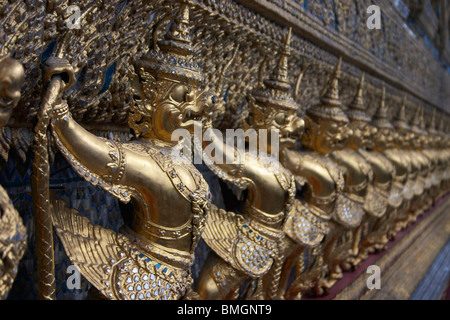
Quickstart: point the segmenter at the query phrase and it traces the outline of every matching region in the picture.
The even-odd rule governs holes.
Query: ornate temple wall
[[[406,122],[411,120],[418,106],[423,107],[425,122],[429,124],[433,110],[437,110],[437,120],[443,120],[446,132],[450,110],[450,79],[449,6],[446,1],[368,0],[192,0],[190,18],[195,59],[205,74],[205,89],[214,92],[224,103],[224,111],[215,115],[214,124],[217,128],[242,128],[242,122],[248,115],[247,94],[261,83],[261,75],[274,68],[276,61],[272,58],[282,48],[287,28],[292,27],[291,55],[288,61],[288,82],[294,85],[301,71],[303,76],[295,101],[302,107],[297,113],[302,116],[309,107],[318,103],[325,81],[332,73],[338,59],[342,57],[341,75],[339,86],[344,111],[352,100],[362,72],[366,73],[365,100],[370,117],[375,114],[383,87],[386,91],[386,103],[390,120],[396,115],[406,94]],[[32,167],[32,129],[36,122],[43,87],[41,64],[60,47],[77,73],[77,82],[65,95],[74,119],[91,132],[118,141],[129,141],[133,135],[127,124],[127,116],[133,101],[130,65],[145,55],[160,36],[154,27],[164,30],[169,24],[164,19],[172,14],[179,5],[177,1],[165,0],[141,1],[84,1],[56,0],[52,1],[4,1],[0,5],[1,36],[9,39],[10,53],[25,66],[25,80],[20,101],[7,126],[2,129],[0,140],[2,150],[0,183],[7,191],[27,230],[28,246],[9,296],[10,299],[36,299],[37,295],[33,221],[30,179]],[[78,176],[58,152],[50,135],[50,190],[93,222],[117,231],[123,223],[118,200],[107,193],[94,187]],[[91,285],[83,278],[80,290],[70,291],[66,287],[67,268],[70,264],[59,239],[55,236],[56,299],[85,299]],[[223,204],[224,185],[202,168],[212,191],[213,203]],[[193,278],[197,278],[210,249],[202,240],[196,252],[197,257],[193,266]],[[83,14],[80,29],[70,29],[67,23],[68,7],[75,4]],[[381,29],[370,29],[367,24],[371,14],[366,11],[373,4],[380,9]]]

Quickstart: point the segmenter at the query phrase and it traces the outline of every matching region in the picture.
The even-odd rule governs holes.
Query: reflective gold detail
[[[26,230],[23,224],[21,217],[13,205],[6,191],[0,185],[0,300],[6,299],[11,288],[18,271],[19,262],[24,254],[27,244]],[[3,42],[0,46],[0,130],[8,123],[14,108],[17,106],[21,96],[21,89],[25,79],[25,73],[22,64],[18,61],[10,57],[6,49],[8,44]]]
[[[109,299],[174,299],[192,297],[190,268],[194,258],[194,251],[201,236],[209,209],[209,186],[192,163],[176,163],[174,147],[171,137],[172,132],[181,127],[193,133],[193,120],[203,116],[203,103],[199,97],[203,94],[197,89],[203,77],[193,61],[189,30],[189,7],[183,3],[179,8],[167,34],[147,56],[135,63],[139,77],[135,77],[135,106],[128,121],[139,139],[129,142],[116,142],[98,137],[81,128],[68,113],[65,106],[55,108],[52,126],[57,145],[77,173],[92,184],[103,189],[124,202],[133,201],[134,210],[130,225],[120,234],[94,225],[59,204],[54,204],[58,209],[54,214],[54,224],[68,254],[73,263],[79,266],[83,275],[101,292]],[[94,243],[103,249],[88,256],[81,253]],[[92,230],[92,236],[86,236],[85,230]]]

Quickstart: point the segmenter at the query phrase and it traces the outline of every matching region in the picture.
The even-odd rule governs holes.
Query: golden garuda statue
[[[419,106],[418,106],[409,126],[411,134],[415,135],[411,142],[411,150],[409,150],[409,154],[412,160],[417,162],[417,176],[415,182],[414,189],[413,187],[415,197],[412,200],[410,206],[409,223],[415,222],[418,216],[422,214],[430,205],[428,201],[426,191],[431,187],[430,174],[430,162],[429,160],[422,151],[427,142],[427,132],[422,128],[421,128],[423,120],[423,109]]]
[[[286,153],[295,147],[297,140],[301,138],[304,128],[304,120],[298,116],[301,107],[294,101],[304,72],[299,74],[293,94],[290,92],[291,86],[288,81],[288,58],[290,54],[289,42],[291,33],[290,29],[275,68],[268,78],[264,80],[264,88],[258,88],[252,91],[249,96],[249,111],[248,125],[259,130],[270,129],[277,129],[280,133],[280,145],[278,150],[281,163],[284,167]],[[287,212],[284,220],[283,229],[287,236],[283,238],[282,268],[279,282],[275,292],[268,297],[272,299],[279,299],[290,298],[289,293],[285,294],[292,268],[297,264],[302,265],[302,258],[305,254],[312,258],[318,247],[329,230],[327,221],[316,215],[308,209],[307,205],[303,204],[299,197],[295,197],[292,209]],[[317,273],[323,271],[323,265],[319,262],[309,267],[307,280],[301,283],[301,292],[312,288]],[[296,181],[303,185],[305,179],[300,176],[295,176]],[[273,290],[268,283],[269,290]],[[297,299],[300,294],[296,293]]]
[[[370,125],[371,119],[366,113],[363,97],[364,73],[362,73],[356,94],[346,113],[353,133],[346,148],[332,153],[332,156],[338,163],[346,168],[345,181],[345,189],[349,197],[354,201],[362,205],[366,213],[361,224],[354,230],[351,254],[340,266],[348,271],[359,263],[359,247],[363,229],[366,229],[373,219],[377,219],[385,214],[387,205],[387,196],[381,193],[376,186],[376,176],[374,177],[374,171],[365,156],[357,151],[362,150],[371,149],[377,130],[374,126]]]
[[[392,124],[395,130],[394,139],[394,146],[386,149],[383,153],[391,162],[394,166],[396,175],[392,184],[392,192],[396,194],[398,193],[402,196],[403,200],[401,204],[396,211],[391,212],[385,223],[388,227],[386,237],[390,239],[402,228],[409,209],[411,200],[414,196],[413,188],[417,172],[415,165],[411,159],[407,149],[408,149],[414,136],[410,131],[406,118],[405,110],[406,106],[406,95],[404,95],[402,103],[398,112],[394,118]]]
[[[435,178],[435,172],[437,165],[437,158],[428,152],[429,148],[433,146],[433,136],[429,132],[426,127],[424,115],[424,109],[425,108],[421,107],[421,113],[419,127],[420,134],[419,135],[419,140],[421,143],[418,149],[421,155],[421,161],[424,167],[427,168],[427,172],[424,178],[424,192],[422,196],[423,202],[421,206],[422,213],[428,210],[432,207],[433,203],[433,197],[431,193],[434,185],[436,185]]]
[[[393,181],[396,175],[395,166],[383,153],[383,151],[394,146],[394,129],[387,117],[387,107],[385,103],[385,88],[383,87],[379,106],[376,111],[371,123],[376,128],[376,132],[372,139],[371,145],[366,145],[366,149],[360,149],[359,151],[370,164],[374,173],[374,177],[372,183],[374,188],[380,196],[377,201],[383,206],[384,213],[372,216],[367,222],[365,228],[365,234],[362,235],[361,248],[358,260],[360,261],[367,258],[369,252],[372,252],[383,247],[387,241],[384,230],[385,224],[382,222],[388,221],[388,217],[399,207],[403,199],[401,194],[397,189],[393,188]]]
[[[339,165],[329,155],[335,151],[344,149],[352,134],[347,116],[343,112],[339,95],[338,82],[340,71],[341,59],[339,59],[332,78],[330,82],[324,89],[320,104],[309,107],[306,112],[305,121],[305,130],[300,141],[307,150],[286,149],[281,158],[282,164],[292,172],[303,186],[302,191],[302,205],[306,212],[310,213],[321,221],[327,221],[331,230],[319,247],[314,250],[313,258],[309,258],[309,265],[299,269],[299,275],[291,286],[291,296],[297,296],[296,291],[305,291],[305,281],[314,287],[317,294],[322,294],[336,282],[342,275],[341,264],[348,260],[351,254],[353,230],[359,226],[364,214],[363,204],[355,201],[345,188],[345,167]],[[315,279],[311,279],[310,271]],[[301,259],[297,264],[302,264]]]
[[[204,160],[211,171],[215,173],[219,178],[237,188],[247,192],[242,204],[236,208],[236,212],[230,212],[213,207],[208,217],[202,238],[212,250],[205,263],[196,287],[201,297],[205,299],[234,299],[245,293],[239,292],[239,288],[245,280],[253,279],[255,290],[250,290],[247,294],[247,298],[261,298],[272,299],[276,296],[284,254],[283,244],[285,235],[282,227],[288,213],[291,209],[296,190],[293,176],[277,162],[278,153],[273,157],[269,156],[276,147],[271,143],[279,143],[281,148],[291,142],[290,133],[302,129],[304,123],[289,115],[280,120],[285,111],[274,112],[272,106],[276,104],[282,93],[284,100],[288,97],[285,93],[286,84],[286,61],[290,35],[289,31],[277,65],[271,77],[264,82],[269,91],[255,90],[249,94],[249,105],[254,115],[245,129],[252,129],[259,134],[265,129],[268,133],[266,150],[259,144],[258,148],[242,150],[225,146],[225,142],[216,136],[211,144],[204,142],[205,147],[221,150],[224,157],[234,159],[236,154],[242,162],[230,163],[216,163],[203,151]],[[279,142],[271,136],[275,129],[280,131]],[[279,93],[275,99],[269,95],[275,92]],[[290,123],[289,128],[285,129],[284,123]]]
[[[428,196],[432,200],[439,191],[440,183],[441,183],[440,170],[441,163],[440,162],[440,153],[438,150],[441,138],[436,129],[436,108],[433,108],[432,116],[426,129],[428,134],[428,138],[426,147],[422,151],[429,160],[431,165],[430,172],[431,177],[430,178],[431,185]]]
[[[95,136],[84,129],[72,119],[68,105],[63,101],[53,107],[51,126],[58,148],[77,173],[87,181],[111,194],[123,202],[132,202],[132,211],[123,216],[126,224],[120,233],[91,224],[89,220],[77,214],[74,210],[66,209],[64,203],[57,201],[53,203],[53,224],[72,263],[78,267],[81,273],[106,299],[158,299],[169,300],[196,297],[192,290],[191,266],[194,258],[194,251],[203,231],[210,204],[209,186],[194,165],[181,160],[188,159],[175,148],[177,141],[171,141],[172,133],[180,127],[194,134],[194,122],[208,114],[204,108],[209,105],[199,87],[203,80],[203,76],[194,60],[190,34],[189,6],[183,3],[178,9],[167,33],[147,55],[134,63],[135,76],[134,91],[135,98],[128,122],[138,139],[128,142],[117,142]],[[56,59],[56,63],[60,65],[65,61]]]

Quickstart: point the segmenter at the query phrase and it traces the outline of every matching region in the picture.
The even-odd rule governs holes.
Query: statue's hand
[[[44,76],[43,74],[44,85],[48,85],[54,76],[59,75],[63,81],[64,85],[61,90],[61,94],[68,90],[76,82],[75,77],[75,73],[73,68],[67,60],[63,58],[54,57],[50,57],[44,62],[43,68]]]
[[[41,120],[43,126],[45,127],[49,117],[52,117],[50,114],[53,110],[53,118],[59,118],[68,112],[68,105],[62,102],[62,94],[66,91],[75,83],[74,69],[66,59],[57,57],[49,57],[42,66],[43,72],[43,78],[45,91],[41,104],[41,108],[39,117]]]

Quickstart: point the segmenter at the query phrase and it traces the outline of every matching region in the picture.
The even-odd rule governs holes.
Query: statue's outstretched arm
[[[102,177],[106,181],[112,180],[116,183],[120,183],[120,176],[124,168],[121,167],[121,161],[124,157],[123,152],[116,142],[99,137],[89,132],[80,125],[71,117],[67,104],[64,102],[54,108],[52,120],[52,127],[54,135],[57,139],[58,147],[62,146],[67,149],[62,152],[68,152],[72,158],[91,171]]]
[[[132,151],[124,148],[121,143],[111,140],[99,137],[86,130],[72,118],[67,102],[61,99],[57,99],[57,103],[53,106],[51,116],[51,125],[53,134],[57,146],[74,170],[87,181],[94,185],[102,188],[121,200],[128,202],[133,192],[136,195],[134,188],[136,184],[135,182],[138,176],[142,179],[142,173],[151,163],[147,156]],[[63,74],[72,70],[69,63],[62,59],[54,59],[56,60],[47,62],[47,74]],[[59,89],[62,91],[54,93],[61,95],[63,89]],[[156,181],[150,181],[150,185]],[[135,164],[135,166],[130,166],[130,164]]]

